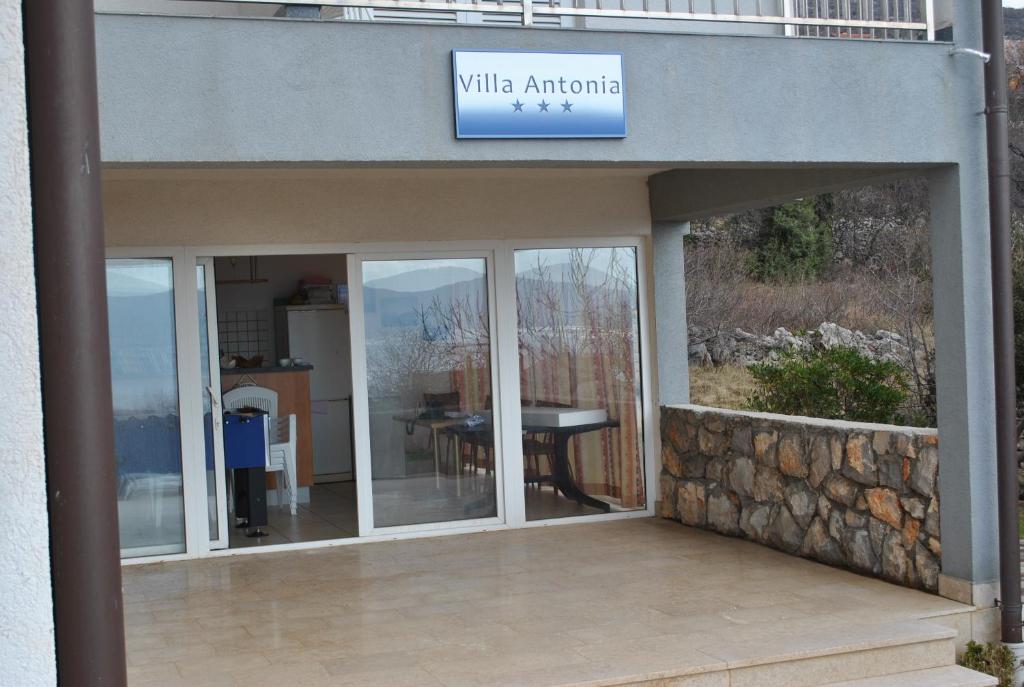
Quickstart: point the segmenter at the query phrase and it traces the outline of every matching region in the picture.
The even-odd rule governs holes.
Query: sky
[[[1020,8],[1024,8],[1024,0],[1004,0],[1003,4],[1005,7]]]

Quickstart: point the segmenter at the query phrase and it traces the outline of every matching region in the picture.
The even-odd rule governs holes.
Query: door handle
[[[221,404],[211,384],[206,387],[206,391],[209,395],[211,403],[212,417],[212,425],[215,430],[220,429],[221,425],[220,414],[217,410]]]

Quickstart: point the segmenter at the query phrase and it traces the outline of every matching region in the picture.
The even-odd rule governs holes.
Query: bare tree
[[[877,295],[879,306],[889,312],[896,323],[908,350],[903,365],[910,377],[914,413],[918,422],[934,426],[937,415],[936,387],[934,363],[935,359],[933,321],[933,298],[930,275],[930,248],[926,228],[920,227],[905,229],[906,235],[901,241],[890,241],[879,247],[882,256],[875,271],[878,287]]]

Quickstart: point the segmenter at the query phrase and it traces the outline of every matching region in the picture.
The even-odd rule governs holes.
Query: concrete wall
[[[111,170],[104,176],[104,202],[108,246],[226,245],[453,240],[646,235],[651,231],[645,170],[609,172],[556,170],[320,170],[300,171]]]
[[[956,63],[946,44],[849,41],[770,37],[544,30],[515,28],[103,15],[97,17],[98,70],[104,159],[114,163],[183,162],[244,163],[303,161],[420,163],[661,164],[697,166],[724,163],[953,162],[961,134],[950,114],[957,102]],[[623,140],[455,140],[450,55],[451,48],[622,51],[629,136]]]
[[[205,16],[224,16],[273,17],[281,6],[272,4],[242,4],[219,2],[197,2],[193,0],[94,0],[94,7],[97,12],[125,13],[130,14],[157,14]]]
[[[54,637],[43,438],[27,137],[21,7],[19,0],[0,0],[0,82],[4,96],[0,98],[0,266],[0,291],[8,296],[0,301],[0,368],[3,378],[5,403],[0,418],[0,481],[5,487],[0,503],[0,589],[4,590],[0,624],[0,682],[21,687],[42,687],[56,684]]]

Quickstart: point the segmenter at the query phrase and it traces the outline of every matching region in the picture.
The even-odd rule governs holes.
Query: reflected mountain
[[[415,292],[430,291],[448,286],[470,281],[483,279],[483,272],[463,267],[428,267],[377,278],[372,278],[364,283],[364,290],[369,289],[384,290],[398,292]],[[364,267],[364,274],[371,273],[371,267]],[[382,269],[376,266],[375,270]]]
[[[441,313],[436,312],[439,303],[444,312],[450,311],[453,303],[458,303],[464,314],[479,315],[487,311],[487,284],[482,274],[468,269],[425,269],[370,281],[363,287],[364,311],[366,315],[366,330],[369,337],[378,329],[419,327],[422,323],[424,315],[437,318]],[[462,277],[459,281],[452,282],[453,276]]]

